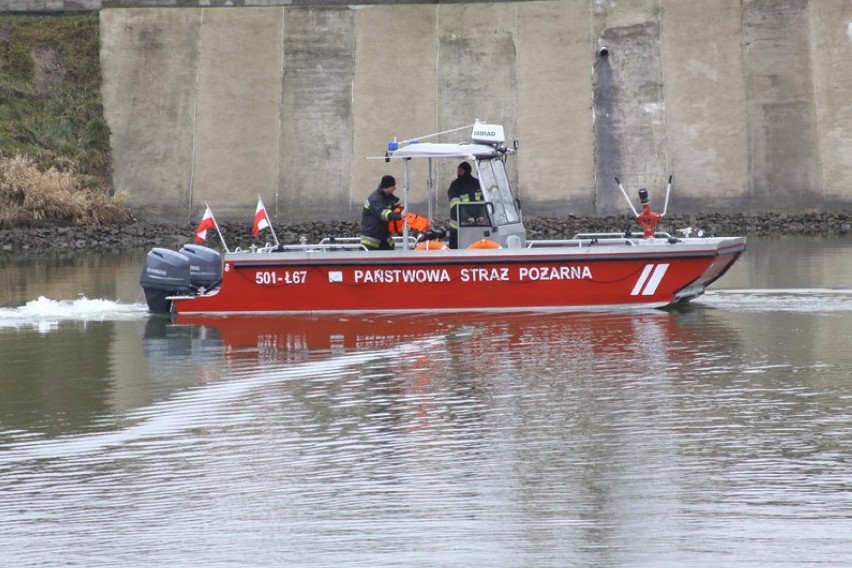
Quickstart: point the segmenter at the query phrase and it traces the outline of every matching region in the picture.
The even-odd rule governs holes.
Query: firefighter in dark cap
[[[390,175],[386,175],[381,178],[379,186],[369,196],[365,202],[362,211],[360,243],[370,250],[394,250],[394,243],[389,230],[389,221],[394,221],[405,218],[407,210],[395,208],[400,199],[393,194],[396,189],[396,179]]]

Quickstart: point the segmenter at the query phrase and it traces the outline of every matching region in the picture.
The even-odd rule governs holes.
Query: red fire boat
[[[650,209],[647,191],[640,190],[641,212],[635,209],[620,182],[618,186],[636,216],[641,233],[582,233],[555,240],[527,240],[519,201],[510,184],[506,166],[518,146],[507,147],[502,125],[475,123],[468,143],[422,142],[433,135],[389,144],[384,159],[402,165],[402,205],[408,209],[410,161],[428,161],[427,187],[431,194],[433,160],[467,160],[474,166],[484,200],[457,206],[458,249],[447,249],[440,240],[441,230],[415,233],[406,223],[393,251],[367,251],[356,238],[329,237],[319,242],[269,246],[245,251],[227,251],[222,254],[212,248],[189,244],[177,251],[157,247],[149,252],[140,280],[150,312],[207,315],[255,314],[320,314],[529,311],[552,311],[665,307],[697,297],[726,272],[746,249],[745,237],[693,236],[688,229],[676,236],[657,230],[657,223],[664,214]],[[672,185],[669,177],[666,205]]]

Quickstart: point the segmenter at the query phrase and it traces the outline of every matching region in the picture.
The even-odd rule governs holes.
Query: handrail
[[[604,245],[624,244],[636,246],[649,241],[641,236],[629,236],[624,233],[579,233],[570,239],[534,240],[527,240],[527,248],[564,247],[590,247],[596,245]],[[653,238],[665,240],[671,244],[673,241],[671,235],[665,232],[656,232]]]
[[[623,232],[616,233],[614,232],[609,233],[578,233],[572,238],[577,239],[622,239],[626,238],[640,240],[638,241],[645,240],[642,236],[636,237],[632,235],[629,236]],[[662,238],[666,239],[672,236],[668,233],[663,231],[658,231],[654,233],[654,238]]]
[[[314,252],[357,251],[366,251],[370,250],[364,245],[360,243],[360,237],[325,237],[317,243],[282,244],[277,246],[267,244],[266,246],[258,248],[252,251],[257,254],[268,254],[278,252]],[[414,246],[417,242],[415,237],[409,235],[408,240],[409,246]],[[394,241],[398,244],[402,244],[404,239],[402,236],[394,236]],[[249,252],[251,251],[238,249],[233,252]]]

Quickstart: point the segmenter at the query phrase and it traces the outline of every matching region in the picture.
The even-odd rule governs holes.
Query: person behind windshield
[[[364,204],[362,212],[360,244],[364,245],[369,250],[391,250],[395,249],[393,239],[390,234],[389,221],[395,221],[403,218],[408,214],[405,209],[394,211],[399,200],[394,194],[396,183],[394,176],[386,175],[381,178],[379,186],[370,194]]]
[[[458,205],[462,203],[477,202],[482,201],[482,195],[478,179],[472,176],[470,163],[465,162],[461,162],[457,169],[457,177],[450,185],[447,192],[450,210],[449,237],[449,246],[452,250],[458,248]],[[466,220],[472,224],[476,219],[471,218]]]

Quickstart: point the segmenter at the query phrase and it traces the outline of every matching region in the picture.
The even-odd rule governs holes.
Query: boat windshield
[[[493,222],[495,226],[520,222],[520,215],[514,200],[504,162],[499,159],[490,159],[477,162],[478,176],[486,198],[492,202],[493,208]]]

